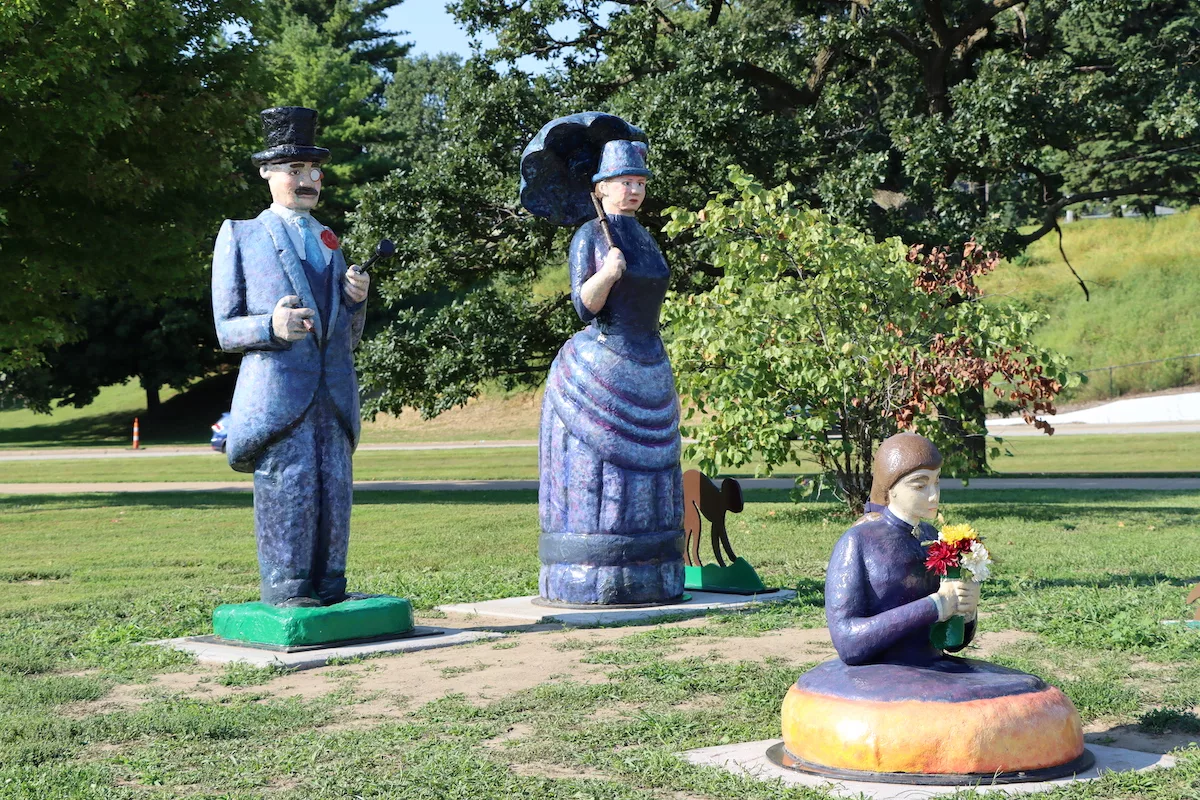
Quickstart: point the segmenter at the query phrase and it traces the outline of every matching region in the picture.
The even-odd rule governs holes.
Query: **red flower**
[[[334,233],[328,229],[324,229],[320,235],[321,241],[331,250],[337,250],[340,246],[340,242]]]
[[[925,565],[927,569],[945,577],[949,568],[956,568],[960,566],[960,550],[957,546],[938,541],[929,546]]]

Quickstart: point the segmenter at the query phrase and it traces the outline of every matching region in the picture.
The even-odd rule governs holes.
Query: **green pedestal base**
[[[411,632],[414,627],[411,605],[406,599],[382,595],[347,600],[331,606],[308,608],[282,608],[259,602],[220,605],[213,612],[214,635],[225,640],[280,646],[300,646],[379,638]]]
[[[767,588],[763,583],[752,566],[739,556],[725,568],[711,563],[700,567],[685,566],[685,589],[720,593],[753,594],[765,592]]]

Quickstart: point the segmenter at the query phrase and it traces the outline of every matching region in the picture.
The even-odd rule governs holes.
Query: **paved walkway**
[[[1054,428],[1054,436],[1095,435],[1105,435],[1172,434],[1200,432],[1200,422],[1173,422],[1102,424],[1057,421],[1051,416],[1048,420]],[[989,434],[1003,438],[1033,436],[1045,436],[1044,432],[1022,422],[1018,425],[1007,426],[1001,425],[995,421],[988,420]]]
[[[1018,489],[1075,490],[1200,491],[1200,478],[980,478],[972,480],[966,490],[1003,490]],[[38,483],[14,483],[0,484],[0,495],[39,495],[91,493],[238,492],[249,492],[253,489],[251,480],[217,482]],[[445,481],[357,481],[354,486],[356,491],[535,491],[539,486],[537,480],[449,480]],[[766,479],[746,479],[739,481],[744,489],[791,489],[795,482],[787,477]],[[947,479],[942,481],[943,490],[964,489],[960,480]]]

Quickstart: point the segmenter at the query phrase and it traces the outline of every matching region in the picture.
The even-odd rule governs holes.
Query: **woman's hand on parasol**
[[[593,314],[597,314],[603,309],[613,285],[622,277],[627,266],[625,257],[620,249],[614,247],[609,249],[599,270],[584,282],[580,289],[580,298],[584,306]]]
[[[609,275],[611,284],[622,277],[626,268],[627,264],[626,260],[622,252],[619,248],[613,247],[607,253],[605,257],[601,268],[600,273]]]

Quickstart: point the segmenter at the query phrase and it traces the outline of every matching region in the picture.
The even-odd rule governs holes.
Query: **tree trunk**
[[[967,460],[969,475],[980,475],[985,473],[987,469],[987,442],[986,435],[966,436],[960,429],[959,433]],[[986,431],[986,413],[983,386],[978,386],[965,392],[960,399],[971,420]]]
[[[147,416],[153,415],[157,413],[161,407],[160,392],[160,387],[157,385],[146,387],[146,398]]]
[[[841,487],[848,510],[855,516],[861,515],[864,511],[865,504],[869,498],[871,483],[871,476],[858,473],[846,475]]]

